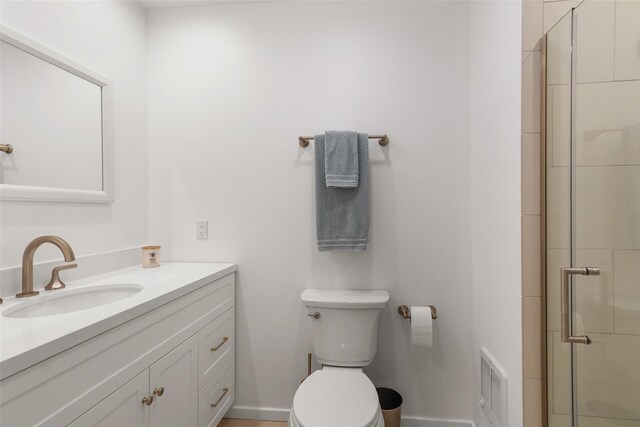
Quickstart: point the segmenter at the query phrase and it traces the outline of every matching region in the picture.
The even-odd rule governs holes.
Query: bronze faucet
[[[62,238],[55,236],[42,236],[35,239],[28,244],[23,254],[22,267],[22,292],[15,295],[19,298],[34,296],[39,294],[39,292],[33,290],[33,261],[36,250],[44,243],[51,243],[58,247],[62,252],[67,263],[75,260],[75,256],[69,244]]]

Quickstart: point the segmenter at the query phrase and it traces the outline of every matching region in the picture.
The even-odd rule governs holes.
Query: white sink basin
[[[3,311],[2,315],[6,317],[15,318],[29,318],[47,316],[61,314],[83,310],[100,306],[124,299],[136,294],[142,290],[143,286],[136,284],[105,284],[70,290],[43,292],[37,297],[20,303]]]

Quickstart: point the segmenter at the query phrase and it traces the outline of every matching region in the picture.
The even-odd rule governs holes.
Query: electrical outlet
[[[208,240],[208,221],[198,221],[196,222],[197,228],[197,232],[196,236],[197,240]]]

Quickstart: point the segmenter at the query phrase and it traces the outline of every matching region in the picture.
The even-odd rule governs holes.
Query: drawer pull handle
[[[217,346],[216,347],[212,347],[211,350],[213,352],[217,351],[218,349],[228,341],[229,337],[223,337],[223,339],[221,343]]]
[[[155,389],[154,388],[153,394],[158,396],[162,396],[164,392],[164,387],[160,387]]]
[[[150,406],[153,402],[154,399],[153,396],[147,396],[142,399],[142,403],[148,405],[146,406]]]
[[[212,409],[213,408],[217,407],[217,406],[227,393],[229,390],[226,386],[224,389],[223,387],[223,392],[219,399],[214,403],[211,404]]]

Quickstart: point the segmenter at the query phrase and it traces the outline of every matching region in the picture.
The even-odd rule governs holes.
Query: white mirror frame
[[[78,202],[101,203],[112,203],[114,199],[113,127],[112,122],[112,84],[110,80],[91,70],[3,25],[0,25],[0,40],[12,45],[34,56],[101,87],[102,107],[102,180],[103,184],[102,191],[62,188],[53,188],[36,186],[5,184],[0,184],[0,200],[50,202]],[[20,147],[15,147],[17,151]]]

